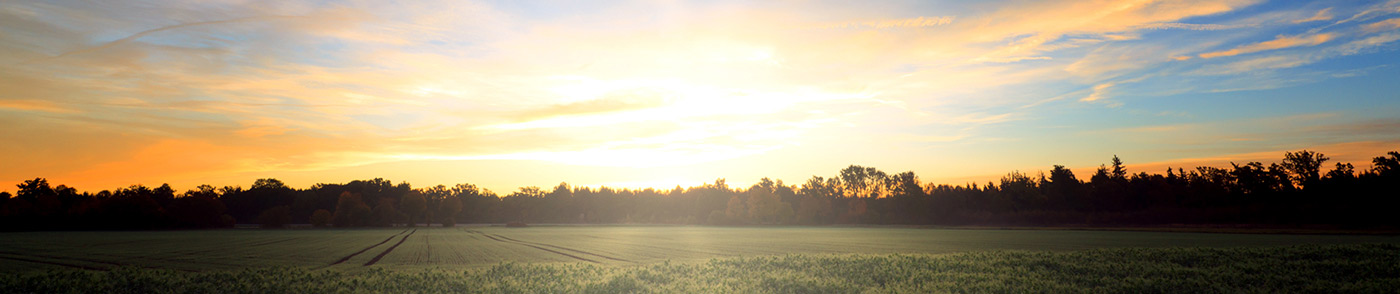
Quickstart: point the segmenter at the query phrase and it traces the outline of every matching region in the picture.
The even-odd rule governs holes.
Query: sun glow
[[[99,11],[82,3],[20,1],[0,4],[0,44],[14,44],[0,50],[0,123],[7,165],[0,178],[15,181],[41,176],[91,190],[166,180],[183,189],[201,184],[234,185],[269,176],[305,184],[383,177],[427,185],[469,182],[504,190],[565,180],[582,185],[682,178],[750,180],[768,176],[793,181],[854,163],[933,176],[967,176],[1063,165],[1098,166],[1106,153],[1149,162],[1315,147],[1319,137],[1373,149],[1356,154],[1382,154],[1396,142],[1394,100],[1375,93],[1394,93],[1394,45],[1400,41],[1400,1],[1315,2],[1201,1],[1172,5],[1049,1],[965,5],[954,2],[811,3],[651,2],[590,2],[586,5],[523,5],[514,2],[430,1],[408,5],[378,2],[292,2],[282,6],[159,2]],[[1318,119],[1283,119],[1322,111],[1337,116]],[[1335,102],[1314,102],[1310,93],[1335,93]],[[198,154],[170,153],[191,145]],[[1221,109],[1253,109],[1245,116]]]
[[[569,133],[580,132],[580,136],[603,136],[606,140],[585,148],[553,149],[482,155],[450,156],[445,158],[477,159],[541,160],[574,165],[636,167],[682,166],[761,154],[799,143],[801,135],[809,129],[834,122],[831,118],[809,119],[792,115],[810,116],[813,112],[798,110],[802,104],[835,102],[873,98],[872,93],[834,93],[811,87],[795,87],[777,90],[719,86],[681,78],[600,79],[584,76],[561,76],[550,79],[559,83],[548,87],[566,111],[536,116],[523,120],[479,126],[476,130],[488,133],[502,133],[538,130]],[[660,131],[637,135],[635,130],[659,129]]]

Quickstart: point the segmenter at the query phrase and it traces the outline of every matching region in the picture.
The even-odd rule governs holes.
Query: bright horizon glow
[[[339,1],[84,3],[60,1],[0,3],[0,126],[0,191],[14,191],[14,184],[37,177],[89,191],[168,183],[181,192],[201,184],[249,186],[257,178],[277,178],[295,187],[377,178],[410,182],[416,187],[470,183],[504,194],[523,186],[551,187],[565,181],[575,186],[659,189],[696,186],[724,177],[732,187],[746,187],[764,176],[797,185],[814,175],[826,177],[853,163],[890,172],[915,171],[925,183],[984,183],[1014,170],[1032,174],[1058,164],[1070,166],[1080,178],[1118,154],[1133,172],[1161,173],[1166,167],[1223,166],[1230,162],[1279,161],[1284,151],[1311,149],[1361,168],[1400,144],[1400,0],[1338,3],[1327,1],[1184,1],[878,2],[806,1],[756,4],[744,1],[592,2],[432,1],[393,5]]]

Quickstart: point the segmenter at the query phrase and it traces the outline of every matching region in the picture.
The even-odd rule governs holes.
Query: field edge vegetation
[[[1095,249],[1069,252],[1005,250],[941,254],[895,254],[795,255],[717,259],[692,263],[668,262],[627,267],[614,267],[585,264],[530,264],[504,263],[488,268],[461,271],[445,270],[395,270],[379,268],[356,272],[288,267],[270,267],[225,271],[198,272],[129,268],[106,271],[63,270],[0,276],[0,287],[12,293],[367,293],[405,292],[426,293],[567,293],[742,292],[747,293],[970,292],[1143,293],[1251,293],[1320,292],[1381,293],[1400,288],[1400,244],[1351,244],[1237,248],[1201,248],[1195,247]]]

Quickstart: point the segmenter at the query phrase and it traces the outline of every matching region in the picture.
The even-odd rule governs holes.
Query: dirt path
[[[402,237],[399,242],[388,248],[384,251],[379,254],[363,265],[364,266],[369,266],[374,264],[378,262],[382,258],[402,244],[403,244],[406,239],[415,233],[416,233],[416,228],[412,231]],[[392,235],[390,238],[392,239]]]

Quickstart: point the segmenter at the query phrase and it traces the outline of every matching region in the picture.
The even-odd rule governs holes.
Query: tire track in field
[[[75,261],[103,264],[117,267],[127,265],[125,264],[116,262],[94,259],[48,255],[39,254],[21,253],[5,251],[0,251],[0,255],[7,255],[20,256],[17,258],[31,257],[35,257],[60,260]],[[6,257],[0,256],[0,258],[8,258]]]
[[[175,256],[193,256],[213,252],[217,252],[229,250],[229,248],[246,248],[262,246],[285,242],[299,239],[294,237],[292,238],[287,238],[264,242],[245,245],[228,245],[221,247],[201,250],[183,251],[171,252],[174,253],[179,253]],[[156,258],[152,255],[147,255],[145,256],[141,256],[141,258]]]
[[[292,237],[294,238],[288,238],[277,240],[259,243],[244,246],[241,248],[254,247],[261,246],[279,243],[285,242],[297,239],[298,238]]]
[[[18,261],[51,265],[75,268],[87,270],[91,270],[104,271],[108,269],[81,265],[48,261],[36,259],[32,259],[20,257],[0,256],[0,259],[4,259]]]
[[[362,266],[369,266],[374,264],[378,262],[382,258],[389,253],[399,246],[409,237],[416,232],[416,228],[412,231],[402,237],[399,242],[392,246],[388,248]],[[390,238],[392,239],[392,235]]]
[[[246,264],[237,264],[221,262],[215,262],[207,260],[197,260],[173,258],[124,255],[116,254],[92,253],[88,253],[88,255],[118,258],[124,260],[140,260],[144,262],[155,261],[172,262],[186,264],[194,264],[202,266],[213,265],[217,265],[233,267],[237,267],[246,266]],[[175,269],[168,267],[146,266],[138,266],[140,267],[154,269]],[[198,270],[176,269],[177,270],[192,272],[198,272]],[[74,259],[78,261],[83,259]],[[128,265],[126,264],[117,263],[123,265]]]
[[[663,250],[666,251],[680,251],[708,255],[732,256],[732,254],[725,254],[721,252],[703,251],[683,248],[669,247],[653,245],[637,243],[625,242],[614,242],[618,244],[623,244],[631,246],[644,247]]]
[[[119,262],[96,259],[72,257],[38,254],[9,252],[5,251],[0,251],[0,255],[15,255],[13,256],[0,256],[0,258],[33,262],[55,265],[68,266],[92,270],[107,270],[113,268],[127,266],[132,266],[149,269],[170,269],[188,272],[194,272],[196,271],[185,269],[178,269],[145,265],[121,263]],[[63,263],[58,261],[71,261],[104,264],[108,268],[103,268]],[[50,259],[57,261],[51,261],[35,259],[30,259],[25,257],[34,257]]]
[[[507,237],[500,235],[495,236],[507,240],[525,244],[532,244],[542,246],[550,247],[573,252],[583,254],[589,255],[611,260],[625,262],[634,262],[630,260],[613,257],[580,250],[565,247],[542,243],[534,242],[523,241]]]
[[[7,251],[0,251],[0,259],[7,259],[54,265],[72,267],[90,270],[108,270],[112,268],[127,266],[132,266],[149,269],[170,269],[188,272],[194,272],[193,270],[168,268],[145,265],[136,265],[104,260],[85,258],[60,256],[39,254],[9,252]],[[83,262],[99,264],[103,264],[107,266],[106,268],[68,263],[64,262]],[[50,259],[52,260],[33,259],[27,257],[33,257]],[[12,256],[1,256],[3,255],[14,255]]]
[[[259,240],[253,239],[254,240],[236,239],[230,241],[218,244],[214,244],[212,248],[203,249],[197,248],[183,248],[179,250],[172,250],[167,253],[182,255],[199,254],[226,250],[229,248],[241,248],[255,243]],[[150,258],[155,255],[144,255],[137,257],[141,258]]]
[[[425,264],[430,262],[432,249],[431,246],[431,235],[426,235],[421,237],[424,243],[424,249],[420,252],[415,252],[414,257],[413,264]]]
[[[599,263],[597,261],[562,252],[542,247],[537,245],[516,241],[508,241],[483,232],[470,230],[463,230],[467,232],[478,234],[492,240],[499,242],[510,244],[522,245],[533,248],[557,254],[583,261],[594,263]]]
[[[328,267],[342,263],[373,248],[386,243],[391,240],[395,237],[408,231],[406,228],[405,230],[390,236],[384,240],[380,242],[367,247],[346,256],[330,264],[323,266],[317,269]]]

